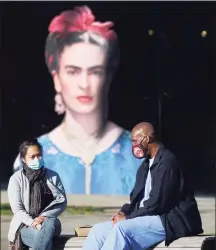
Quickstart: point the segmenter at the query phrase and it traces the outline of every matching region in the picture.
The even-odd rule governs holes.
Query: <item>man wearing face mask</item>
[[[131,134],[132,144],[132,152],[135,157],[144,160],[137,172],[136,183],[130,195],[130,204],[124,204],[121,209],[117,214],[113,215],[110,222],[99,223],[93,226],[84,245],[83,250],[87,249],[90,244],[94,250],[126,250],[133,249],[140,250],[147,249],[164,240],[167,247],[175,240],[181,237],[192,236],[197,235],[203,232],[201,219],[193,193],[174,154],[164,147],[157,138],[154,128],[150,123],[142,122],[134,127]]]

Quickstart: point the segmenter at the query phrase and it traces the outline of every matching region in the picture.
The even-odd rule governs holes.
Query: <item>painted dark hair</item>
[[[33,139],[31,140],[27,140],[23,142],[20,146],[19,152],[21,159],[24,158],[25,158],[27,151],[30,146],[37,146],[41,154],[43,153],[43,149],[41,144],[39,143],[37,139]]]
[[[86,6],[73,8],[75,9],[71,11],[66,11],[62,12],[59,16],[54,17],[49,26],[49,34],[46,41],[45,50],[45,55],[46,63],[50,73],[55,70],[58,71],[58,60],[65,47],[70,45],[79,43],[84,42],[88,42],[95,45],[102,47],[107,50],[107,64],[109,73],[114,73],[119,63],[119,49],[117,36],[115,32],[109,28],[113,27],[113,22],[94,22],[95,18],[90,9]]]

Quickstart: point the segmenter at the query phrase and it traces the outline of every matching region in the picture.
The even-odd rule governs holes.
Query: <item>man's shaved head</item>
[[[131,135],[132,139],[135,135],[135,137],[138,136],[138,137],[141,136],[141,137],[146,136],[153,137],[154,139],[155,134],[155,130],[152,124],[147,122],[142,122],[138,124],[133,128]]]

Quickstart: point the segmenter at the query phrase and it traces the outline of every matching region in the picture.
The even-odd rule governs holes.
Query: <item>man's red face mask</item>
[[[135,157],[139,159],[142,159],[146,157],[147,149],[143,147],[142,143],[144,139],[141,141],[141,142],[135,145],[132,145],[132,152],[134,156]]]

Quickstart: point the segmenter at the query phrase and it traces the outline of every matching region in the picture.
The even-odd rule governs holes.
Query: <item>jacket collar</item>
[[[163,144],[160,144],[160,146],[157,152],[152,166],[158,163],[159,163],[160,160],[165,150],[166,150]]]

